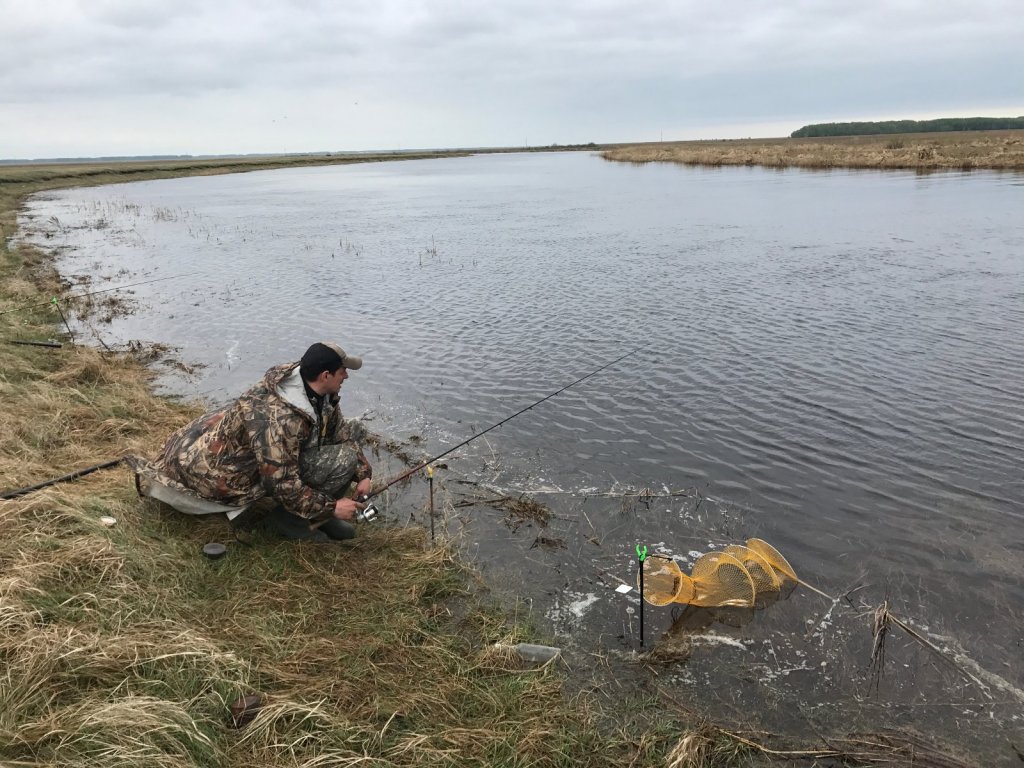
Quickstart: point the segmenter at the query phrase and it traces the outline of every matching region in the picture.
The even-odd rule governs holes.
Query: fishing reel
[[[380,513],[378,509],[369,499],[367,495],[360,495],[356,500],[360,503],[366,503],[365,509],[356,510],[354,514],[354,519],[361,523],[371,522],[377,518]]]

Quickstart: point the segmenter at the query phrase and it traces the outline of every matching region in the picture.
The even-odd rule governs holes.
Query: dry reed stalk
[[[706,765],[706,761],[712,744],[712,740],[704,729],[689,732],[682,737],[668,754],[666,764],[667,768],[701,768]]]
[[[884,668],[885,642],[890,630],[891,618],[888,608],[888,604],[887,600],[873,612],[872,630],[873,640],[870,661],[871,681],[877,692]]]
[[[711,725],[705,724],[700,728],[683,736],[669,755],[669,765],[681,768],[708,768],[717,764],[723,753],[735,756],[757,754],[770,760],[810,762],[816,765],[823,760],[836,761],[840,764],[875,765],[912,765],[918,768],[976,768],[973,764],[964,761],[948,752],[924,741],[912,732],[895,732],[859,735],[833,739],[821,749],[792,749],[768,747],[759,739]]]
[[[823,169],[832,168],[954,170],[983,169],[1024,169],[1024,131],[994,131],[990,132],[961,132],[824,138],[810,139],[775,139],[679,142],[635,145],[607,150],[601,153],[605,159],[632,163],[669,162],[691,165],[722,166],[762,166],[776,168],[797,167]]]
[[[554,514],[549,507],[535,500],[524,495],[516,497],[507,496],[489,497],[469,497],[461,499],[452,505],[457,508],[486,505],[507,513],[506,524],[514,530],[524,522],[532,522],[543,528],[547,527]]]
[[[966,669],[946,652],[927,639],[908,624],[890,612],[888,614],[891,622],[902,629],[911,637],[956,670],[980,689],[982,693],[991,698],[989,687],[977,677]]]

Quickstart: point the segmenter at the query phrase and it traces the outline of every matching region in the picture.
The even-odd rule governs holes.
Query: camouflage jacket
[[[332,497],[304,483],[300,476],[299,463],[300,452],[305,446],[362,441],[366,431],[359,422],[342,418],[337,395],[328,396],[319,415],[303,392],[296,362],[271,368],[257,385],[247,391],[228,407],[202,416],[171,435],[159,456],[152,462],[129,456],[128,461],[142,482],[157,482],[188,495],[234,507],[243,506],[265,496],[273,496],[292,513],[308,519],[330,517],[336,502]],[[372,470],[361,454],[356,481],[370,476]]]

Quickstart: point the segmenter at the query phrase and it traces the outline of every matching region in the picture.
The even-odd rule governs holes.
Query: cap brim
[[[345,355],[342,360],[342,364],[346,369],[353,370],[357,370],[361,368],[363,364],[362,358],[350,355]]]

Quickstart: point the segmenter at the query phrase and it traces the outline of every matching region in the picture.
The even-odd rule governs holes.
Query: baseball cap
[[[341,367],[351,370],[358,370],[364,364],[360,357],[349,355],[338,345],[332,342],[318,342],[311,345],[306,351],[300,360],[300,364],[304,371],[308,371],[311,378],[323,371],[334,371]]]

